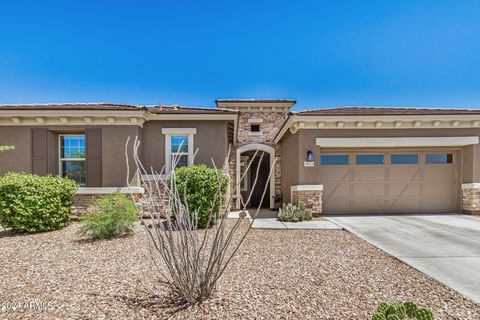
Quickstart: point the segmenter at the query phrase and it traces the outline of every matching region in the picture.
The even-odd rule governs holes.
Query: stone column
[[[303,203],[306,209],[310,210],[314,216],[318,217],[322,212],[322,199],[323,185],[297,185],[291,187],[291,198],[292,204],[297,205],[300,203]]]
[[[476,214],[480,214],[480,183],[470,183],[468,184],[462,184],[462,209],[465,213]]]

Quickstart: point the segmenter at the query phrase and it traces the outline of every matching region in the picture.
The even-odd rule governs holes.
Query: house
[[[179,165],[199,163],[222,165],[227,154],[231,150],[229,159],[231,183],[235,184],[244,176],[234,197],[234,206],[242,206],[253,187],[252,197],[246,205],[255,207],[261,203],[265,186],[269,193],[263,198],[263,205],[272,208],[280,204],[276,200],[281,196],[283,202],[304,203],[316,214],[355,214],[477,212],[480,208],[480,110],[447,109],[346,107],[296,111],[290,111],[296,101],[285,99],[216,99],[216,108],[195,108],[175,106],[156,106],[152,107],[105,103],[14,105],[0,105],[0,145],[14,145],[16,149],[0,155],[0,174],[10,171],[22,171],[40,174],[56,174],[74,179],[79,184],[76,205],[84,205],[98,195],[116,191],[127,192],[127,170],[125,158],[125,144],[128,138],[138,137],[141,142],[140,157],[145,166],[158,172],[165,168],[168,172],[172,165],[172,155],[179,151]],[[135,193],[142,193],[142,183],[150,177],[130,172],[129,181]],[[252,178],[257,171],[259,176],[256,182]],[[269,174],[272,179],[267,187]]]

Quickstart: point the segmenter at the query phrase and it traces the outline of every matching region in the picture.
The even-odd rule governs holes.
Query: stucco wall
[[[102,151],[102,178],[104,187],[115,187],[126,186],[125,142],[129,136],[133,138],[138,135],[141,135],[141,128],[137,126],[103,126],[102,131],[103,148]],[[8,126],[0,126],[0,145],[11,145],[15,146],[15,150],[8,151],[0,154],[0,175],[10,171],[20,171],[31,172],[31,127],[25,126],[12,127]],[[49,126],[47,138],[47,152],[48,172],[56,175],[59,173],[58,154],[58,138],[59,134],[83,133],[86,127],[82,127],[72,126],[68,127],[56,126]],[[133,179],[133,171],[130,178]]]
[[[20,171],[31,172],[31,136],[30,127],[0,126],[0,145],[4,145],[15,146],[15,150],[0,153],[0,176],[10,171]]]
[[[299,184],[299,173],[302,163],[300,162],[299,143],[299,134],[293,134],[287,133],[282,140],[282,153],[281,157],[283,161],[281,165],[282,177],[282,202],[285,203],[291,202],[291,195],[290,188],[291,186]]]
[[[220,120],[210,121],[150,121],[144,124],[143,133],[143,163],[146,168],[153,168],[155,171],[160,172],[165,163],[165,135],[161,133],[163,128],[196,128],[197,132],[194,136],[194,152],[199,149],[195,159],[195,164],[205,164],[212,167],[212,157],[217,167],[222,167],[225,157],[228,152],[227,121]]]

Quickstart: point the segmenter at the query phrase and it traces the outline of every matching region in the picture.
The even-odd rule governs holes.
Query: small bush
[[[50,176],[41,176],[25,173],[14,173],[12,172],[0,177],[0,224],[6,228],[10,228],[14,231],[19,232],[39,232],[55,230],[62,228],[68,224],[74,194],[77,188],[76,183],[72,180],[65,178]]]
[[[81,236],[87,236],[94,240],[99,239],[105,239],[132,233],[133,231],[134,222],[138,220],[137,210],[132,200],[128,198],[125,194],[116,193],[98,198],[94,203],[92,213],[84,216],[81,220],[82,226],[78,232]]]
[[[293,205],[290,203],[288,204],[283,204],[279,211],[278,218],[280,221],[287,222],[297,222],[305,220],[311,220],[312,218],[312,214],[310,211],[306,210],[303,203],[301,203],[297,206]]]
[[[197,219],[197,228],[205,228],[210,227],[214,224],[218,217],[220,208],[227,190],[228,184],[228,177],[219,169],[210,168],[203,164],[175,168],[176,188],[178,190],[181,201],[188,206],[190,214]]]
[[[415,303],[411,301],[407,301],[402,304],[396,301],[389,303],[385,302],[381,302],[378,307],[373,317],[373,320],[400,320],[405,319],[428,320],[434,320],[435,316],[431,310],[427,308],[418,307]]]

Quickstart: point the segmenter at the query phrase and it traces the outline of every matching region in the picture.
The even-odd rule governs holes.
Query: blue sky
[[[124,103],[153,104],[159,103],[198,106],[213,106],[216,98],[297,98],[299,108],[331,107],[345,105],[452,107],[480,107],[480,1],[184,1],[19,1],[0,2],[0,103],[26,103],[106,101]]]

